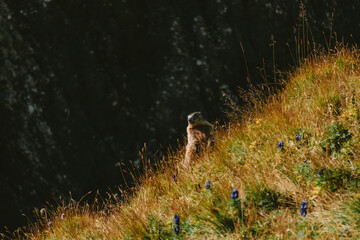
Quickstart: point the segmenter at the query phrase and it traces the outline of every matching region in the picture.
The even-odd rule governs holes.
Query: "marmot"
[[[214,126],[205,120],[202,116],[200,112],[195,112],[188,115],[188,119],[187,136],[188,140],[187,142],[185,160],[184,162],[186,166],[191,165],[200,152],[200,150],[205,148],[211,145],[213,141],[213,134]]]

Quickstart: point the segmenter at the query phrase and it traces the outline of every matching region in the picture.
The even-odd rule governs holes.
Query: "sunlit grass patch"
[[[251,102],[245,108],[234,109],[231,121],[228,126],[218,126],[214,146],[203,153],[192,166],[184,166],[182,162],[184,154],[182,147],[177,151],[170,152],[168,159],[163,159],[153,168],[148,167],[144,176],[131,194],[124,194],[121,199],[93,208],[82,208],[78,205],[63,206],[52,213],[26,233],[29,239],[247,239],[316,239],[352,238],[360,233],[358,225],[360,204],[358,193],[360,178],[359,144],[360,96],[360,79],[359,58],[357,50],[351,51],[342,49],[327,56],[312,57],[281,82],[286,83],[282,91],[267,97],[253,89],[248,97]],[[306,199],[307,214],[300,215],[301,204]],[[180,218],[178,225],[174,221],[174,217],[178,213]],[[51,226],[46,225],[51,220]]]

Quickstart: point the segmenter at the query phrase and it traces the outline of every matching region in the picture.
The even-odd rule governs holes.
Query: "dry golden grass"
[[[218,127],[215,145],[212,150],[207,152],[190,168],[182,165],[183,149],[169,154],[169,158],[157,165],[157,171],[148,169],[146,175],[137,189],[122,202],[114,201],[98,208],[88,206],[80,207],[75,203],[65,207],[59,207],[50,214],[49,219],[39,216],[39,223],[23,232],[23,237],[29,239],[288,239],[311,238],[324,239],[354,239],[360,235],[360,196],[358,192],[360,181],[359,160],[360,60],[358,51],[342,48],[327,56],[323,55],[310,58],[283,80],[284,88],[281,92],[268,97],[265,104],[264,95],[256,91],[250,96],[252,108],[235,108],[232,114],[234,120],[226,127]],[[173,216],[180,213],[180,235],[173,233]],[[305,218],[299,215],[300,204],[304,199],[308,199],[308,213]],[[230,200],[230,193],[235,187],[239,192],[238,200]],[[277,148],[278,141],[283,141],[284,145],[283,151]],[[211,189],[205,189],[205,183],[211,180]],[[337,149],[331,147],[330,143],[341,143]],[[323,175],[317,176],[319,169],[325,169]],[[172,182],[172,176],[177,173],[177,182]],[[346,130],[351,133],[351,138],[345,138]],[[298,133],[301,137],[300,141],[294,140]],[[48,221],[52,222],[51,226],[45,226]],[[335,126],[332,132],[328,126]],[[340,124],[345,130],[341,133]],[[239,119],[235,114],[242,114]]]

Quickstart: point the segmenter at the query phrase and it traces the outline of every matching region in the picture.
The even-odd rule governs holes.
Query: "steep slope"
[[[290,75],[282,92],[269,98],[264,105],[262,96],[253,94],[252,111],[241,111],[243,122],[234,121],[227,127],[219,127],[214,148],[203,155],[195,165],[190,168],[182,165],[183,151],[176,153],[170,153],[168,159],[157,166],[157,170],[148,170],[147,175],[132,196],[128,196],[125,202],[116,200],[117,196],[110,196],[114,200],[99,208],[95,206],[81,207],[76,203],[58,209],[50,214],[49,210],[40,215],[38,225],[25,234],[31,239],[241,239],[260,239],[337,238],[348,239],[359,235],[360,199],[358,192],[360,182],[359,155],[360,64],[358,50],[340,50],[326,56],[319,56],[306,61]],[[300,216],[300,205],[306,199],[306,216]],[[175,214],[179,214],[180,219],[178,225],[173,222]],[[238,198],[232,193],[234,188],[238,191]],[[172,229],[179,226],[180,230],[178,234]],[[177,174],[177,182],[172,179],[173,174]],[[210,189],[204,186],[210,180]],[[234,116],[239,113],[234,109]]]

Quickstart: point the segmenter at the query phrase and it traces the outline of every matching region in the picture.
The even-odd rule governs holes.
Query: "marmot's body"
[[[213,125],[208,122],[204,120],[200,112],[194,112],[188,116],[187,138],[188,138],[186,149],[185,162],[184,160],[185,165],[190,165],[197,157],[200,152],[200,150],[210,146],[213,140],[213,129],[214,129]]]

